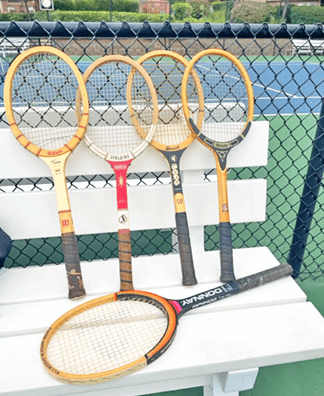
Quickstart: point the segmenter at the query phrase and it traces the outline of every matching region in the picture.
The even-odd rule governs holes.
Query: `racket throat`
[[[171,183],[173,190],[175,209],[176,213],[182,213],[186,211],[184,200],[183,192],[181,175],[180,170],[180,160],[184,150],[175,153],[169,152],[163,152],[163,154],[166,158],[169,165],[170,176],[171,178]]]
[[[215,155],[216,159],[217,179],[218,196],[219,208],[219,222],[222,223],[230,223],[229,208],[228,202],[227,181],[227,171],[226,166],[224,170],[221,168],[220,163],[217,156]]]
[[[60,219],[61,232],[64,233],[70,232],[74,232],[69,199],[67,187],[66,182],[65,171],[65,167],[67,159],[72,152],[68,152],[58,157],[39,157],[50,167],[52,175],[56,193],[57,199],[58,211]]]
[[[116,179],[117,206],[118,211],[119,210],[124,210],[128,208],[127,189],[127,174],[128,168],[132,161],[133,160],[129,160],[127,161],[117,162],[111,161],[107,161],[112,167],[114,171]]]

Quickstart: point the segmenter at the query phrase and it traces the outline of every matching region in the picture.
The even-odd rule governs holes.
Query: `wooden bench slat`
[[[213,374],[227,371],[244,369],[311,359],[315,356],[324,357],[324,319],[312,304],[308,302],[246,309],[184,316],[181,320],[175,340],[166,353],[146,368],[123,378],[95,386],[74,387],[57,382],[46,373],[40,362],[39,349],[42,333],[17,337],[8,337],[0,339],[0,349],[7,359],[0,359],[0,370],[2,374],[0,396],[14,396],[21,392],[25,395],[42,395],[83,394],[91,391],[98,396],[104,392],[118,396],[125,396],[125,387],[134,389],[127,396],[139,395],[142,384],[151,384],[164,382],[164,386],[168,387],[168,380],[195,378],[199,383],[199,377]],[[17,381],[13,381],[9,372],[14,374]],[[186,387],[185,381],[182,386]]]
[[[29,267],[24,270],[14,269],[8,271],[0,277],[0,314],[1,320],[0,337],[15,334],[26,334],[45,331],[58,317],[73,307],[98,296],[116,292],[119,288],[119,264],[118,259],[110,259],[106,261],[94,261],[90,263],[82,262],[82,268],[84,281],[88,297],[75,301],[71,301],[66,298],[67,285],[64,265],[40,267]],[[135,287],[140,290],[147,290],[169,298],[179,299],[208,290],[219,284],[219,251],[211,251],[194,255],[196,274],[199,284],[191,288],[181,286],[180,260],[178,254],[171,254],[166,256],[156,255],[152,257],[142,256],[133,259],[133,274]],[[255,306],[270,305],[306,301],[306,297],[304,293],[291,278],[286,278],[260,288],[205,306],[197,311],[193,310],[189,314],[247,308]],[[256,248],[234,249],[235,273],[237,277],[242,277],[277,265],[277,261],[267,248],[263,247]],[[38,301],[41,294],[42,300]]]
[[[7,148],[3,151],[0,160],[0,178],[5,179],[36,177],[51,177],[49,168],[44,162],[33,155],[25,149],[17,142],[9,128],[1,129],[2,145]],[[228,162],[228,167],[264,166],[267,164],[268,152],[269,126],[268,121],[259,121],[253,123],[249,133],[244,141],[236,147],[229,153]],[[113,174],[111,166],[91,152],[82,141],[67,161],[67,167],[66,171],[67,175],[80,175]],[[181,160],[181,169],[184,170],[210,169],[215,168],[215,160],[211,152],[199,142],[195,141],[185,152]],[[150,146],[144,153],[134,160],[129,169],[129,173],[152,172],[160,172],[168,170],[167,164],[162,155],[152,148]]]
[[[1,225],[14,240],[19,239],[60,236],[60,231],[57,210],[56,196],[54,191],[10,193],[0,195],[1,215]],[[76,235],[91,234],[111,232],[117,232],[117,213],[116,192],[115,188],[97,188],[95,189],[83,189],[69,191],[72,212]],[[142,230],[175,227],[175,212],[171,185],[129,187],[128,189],[130,225],[131,230]],[[265,220],[266,192],[267,181],[259,178],[249,180],[242,180],[228,181],[229,203],[232,223],[238,223]],[[189,224],[190,226],[218,224],[218,206],[217,183],[213,182],[188,183],[184,185],[184,192]]]

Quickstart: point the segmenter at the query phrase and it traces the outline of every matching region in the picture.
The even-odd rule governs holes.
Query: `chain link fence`
[[[324,164],[324,130],[319,122],[324,116],[321,112],[321,101],[324,90],[324,29],[321,25],[213,24],[128,23],[38,22],[1,22],[0,27],[0,70],[2,87],[10,64],[16,55],[27,47],[38,45],[51,45],[61,49],[72,57],[82,72],[86,63],[108,54],[118,54],[127,55],[135,59],[149,51],[160,49],[172,50],[190,59],[199,51],[209,48],[220,48],[231,52],[243,62],[253,83],[255,100],[255,120],[270,120],[269,162],[266,167],[230,170],[228,179],[253,178],[266,178],[268,183],[267,218],[263,223],[237,224],[233,226],[233,248],[261,246],[267,246],[281,263],[287,261],[294,266],[295,274],[300,280],[321,278],[324,271],[324,236],[324,198],[322,177]],[[63,262],[63,256],[59,237],[14,241],[12,250],[5,263],[6,267],[36,265]],[[178,249],[174,241],[175,230],[152,230],[132,233],[132,250],[134,256],[159,253],[168,254]],[[78,237],[81,260],[107,259],[118,256],[117,232],[112,234],[82,235]],[[0,180],[0,192],[4,194],[22,191],[49,190],[54,188],[51,178],[39,179]],[[115,188],[113,175],[94,175],[68,178],[68,189],[87,188]],[[169,174],[130,174],[130,185],[170,183]],[[219,249],[218,226],[205,227],[205,250]],[[215,168],[205,172],[206,183],[215,178]],[[1,95],[1,127],[7,127],[4,117],[2,88]]]

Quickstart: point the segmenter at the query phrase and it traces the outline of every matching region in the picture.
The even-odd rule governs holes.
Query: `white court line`
[[[255,87],[255,86],[258,87],[262,88],[265,91],[272,91],[278,93],[283,93],[281,92],[283,91],[279,90],[269,87],[259,84],[253,84],[252,82],[252,86]],[[292,94],[286,93],[286,95],[291,97],[294,98],[299,98],[297,97],[296,96]]]
[[[272,88],[263,86],[265,85],[252,83],[253,88],[254,87],[259,87],[261,88],[265,91],[272,91],[277,93],[281,93],[283,91]],[[199,65],[199,68],[209,70],[213,70],[214,72],[213,68],[208,68],[204,66]],[[232,76],[229,75],[228,77],[232,78],[234,80],[240,80],[240,78]],[[287,96],[289,96],[293,98],[297,98],[292,94],[287,93]],[[219,72],[218,74],[220,74]]]
[[[255,99],[260,100],[287,100],[287,98],[286,96],[282,96],[283,97],[258,97]],[[304,99],[302,100],[309,99],[321,99],[321,97],[320,96],[310,97],[300,96],[296,96],[290,95],[294,98],[292,99]]]
[[[283,113],[283,114],[279,112],[280,113],[272,114],[256,114],[255,113],[254,118],[265,117],[276,117],[279,115],[284,117],[299,116],[307,116],[320,115],[320,113]]]

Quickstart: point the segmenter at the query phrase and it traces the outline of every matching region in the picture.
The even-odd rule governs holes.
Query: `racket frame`
[[[184,113],[188,125],[199,141],[213,153],[216,163],[218,191],[219,217],[220,251],[221,274],[220,279],[223,282],[228,282],[235,279],[233,264],[233,253],[228,199],[227,184],[227,168],[226,166],[227,156],[230,150],[241,142],[245,138],[251,127],[254,113],[254,102],[252,85],[248,74],[242,63],[230,52],[219,49],[208,49],[200,52],[193,57],[189,63],[182,80],[182,89],[181,93]],[[222,57],[227,59],[234,64],[241,74],[246,88],[248,100],[248,111],[246,117],[246,122],[240,135],[234,139],[226,142],[217,142],[204,135],[200,126],[195,124],[191,117],[187,97],[187,84],[190,72],[194,69],[195,64],[203,57],[212,55]],[[201,93],[204,98],[203,90],[200,84]]]
[[[134,159],[142,153],[149,145],[155,132],[158,119],[158,103],[155,89],[151,80],[147,72],[135,61],[128,57],[120,55],[108,55],[98,59],[87,68],[83,75],[84,83],[87,83],[92,73],[98,68],[110,62],[122,62],[132,67],[133,73],[138,72],[141,74],[149,88],[152,100],[153,110],[152,118],[153,124],[148,132],[141,133],[142,143],[137,147],[133,151],[119,154],[112,154],[104,151],[96,146],[86,132],[84,136],[84,140],[86,144],[95,154],[109,163],[114,170],[116,181],[116,185],[118,220],[118,241],[120,269],[120,291],[130,290],[134,290],[132,272],[132,264],[131,241],[128,205],[127,184],[126,184],[128,168]],[[126,97],[132,119],[135,119],[135,113],[131,105],[131,84],[128,79]],[[78,96],[76,109],[77,115],[80,113],[81,101]]]
[[[9,125],[16,138],[23,147],[47,163],[51,170],[56,194],[60,224],[63,253],[68,281],[69,289],[69,299],[74,299],[82,297],[86,294],[84,289],[81,271],[80,259],[77,244],[77,240],[74,229],[66,181],[65,170],[66,162],[72,151],[75,149],[82,139],[89,119],[89,106],[86,88],[81,73],[71,58],[66,54],[60,50],[49,46],[38,46],[29,49],[18,55],[11,64],[6,77],[4,89],[4,101],[6,113]],[[65,145],[54,150],[43,149],[30,142],[23,134],[17,125],[12,107],[12,98],[11,96],[13,80],[19,66],[28,58],[39,53],[43,53],[56,56],[65,62],[71,69],[77,79],[79,95],[82,99],[83,106],[81,115],[78,121],[78,127],[75,134]]]
[[[183,153],[194,140],[195,136],[189,128],[189,135],[184,141],[179,144],[167,145],[161,143],[153,139],[150,145],[162,154],[168,164],[174,200],[175,210],[175,215],[177,234],[179,246],[180,259],[182,274],[182,285],[189,286],[197,284],[193,260],[190,238],[188,222],[186,210],[180,170],[180,161]],[[156,50],[145,54],[136,61],[141,65],[148,60],[157,57],[168,57],[180,63],[186,68],[189,63],[186,59],[174,51],[164,50]],[[200,93],[202,93],[198,76],[193,70],[192,77]],[[201,126],[203,119],[203,107],[199,110],[198,125]]]
[[[254,288],[273,281],[292,275],[293,271],[291,266],[285,263],[273,268],[236,280],[224,285],[216,286],[214,288],[180,300],[167,299],[153,293],[142,291],[125,291],[112,294],[89,301],[78,306],[63,315],[53,323],[44,335],[41,342],[40,351],[41,359],[46,370],[51,376],[60,382],[74,384],[94,384],[117,379],[121,377],[137,371],[152,363],[164,353],[172,343],[175,337],[177,326],[182,315],[193,309],[216,302],[222,299]],[[55,334],[67,321],[81,313],[90,309],[105,304],[122,300],[139,301],[145,303],[151,304],[160,309],[164,314],[167,319],[167,325],[164,334],[154,347],[142,356],[132,362],[114,369],[93,374],[74,374],[63,372],[52,366],[48,358],[47,349],[52,338]]]

